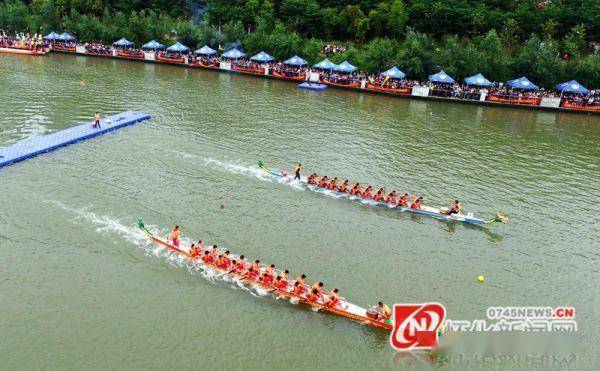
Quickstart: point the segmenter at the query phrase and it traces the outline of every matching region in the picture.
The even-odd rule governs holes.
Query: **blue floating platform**
[[[325,90],[327,87],[327,85],[325,84],[312,83],[308,82],[305,82],[298,85],[298,87],[302,89],[312,90],[321,91]]]
[[[0,149],[0,168],[56,149],[65,146],[101,135],[135,123],[150,119],[150,115],[141,112],[131,111],[126,111],[121,113],[103,118],[100,121],[101,128],[97,129],[92,127],[93,122],[85,123],[47,135],[34,138],[17,143]]]

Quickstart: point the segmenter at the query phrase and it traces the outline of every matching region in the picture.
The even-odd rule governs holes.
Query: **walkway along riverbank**
[[[365,79],[359,84],[345,85],[324,80],[323,83],[335,88],[405,98],[425,100],[500,107],[520,108],[549,111],[585,114],[600,114],[600,109],[596,110],[591,107],[587,109],[576,107],[561,107],[561,99],[557,97],[551,97],[538,99],[534,102],[525,99],[525,103],[512,103],[499,100],[487,100],[484,92],[479,99],[466,99],[455,97],[445,97],[430,95],[436,91],[424,86],[415,86],[408,88],[393,89],[372,85]],[[215,63],[207,64],[196,62],[190,62],[187,56],[175,59],[160,58],[153,52],[145,52],[141,55],[128,55],[117,50],[113,50],[109,53],[98,54],[88,51],[84,44],[67,48],[51,48],[52,52],[81,56],[86,56],[144,62],[166,64],[189,68],[198,68],[222,72],[226,72],[287,81],[298,83],[308,79],[304,77],[300,78],[296,77],[292,78],[275,72],[272,68],[268,67],[257,69],[258,72],[254,72],[249,69],[240,68],[230,61],[221,60]]]

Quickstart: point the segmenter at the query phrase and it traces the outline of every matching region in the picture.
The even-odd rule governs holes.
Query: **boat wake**
[[[80,208],[74,208],[59,201],[45,201],[76,215],[71,220],[75,225],[83,221],[94,226],[97,234],[116,234],[133,244],[137,248],[143,250],[146,256],[162,259],[175,268],[186,269],[190,274],[203,277],[207,281],[212,284],[222,283],[228,285],[232,288],[248,292],[251,296],[260,297],[266,296],[271,293],[263,288],[255,285],[249,286],[239,279],[221,272],[212,269],[198,262],[194,262],[187,258],[161,245],[156,244],[148,239],[147,235],[138,228],[136,223],[129,223],[121,219],[106,215],[98,215],[91,210],[92,206]],[[169,231],[162,230],[156,226],[152,225],[146,225],[146,228],[152,233],[156,235],[166,235]],[[195,241],[188,238],[181,238],[180,242],[182,246],[188,246]]]
[[[255,165],[251,165],[241,162],[235,162],[223,161],[212,158],[203,158],[204,164],[218,170],[224,170],[230,173],[248,176],[267,182],[275,182],[286,185],[296,190],[309,190],[313,192],[322,194],[335,199],[343,198],[359,202],[366,205],[373,205],[394,208],[394,206],[380,203],[373,200],[364,199],[360,197],[350,195],[306,184],[306,177],[302,177],[302,181],[292,180],[288,178],[276,177],[266,173]]]

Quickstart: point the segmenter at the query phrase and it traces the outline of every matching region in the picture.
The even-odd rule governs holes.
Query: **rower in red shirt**
[[[305,292],[306,294],[307,289],[305,285],[301,282],[298,280],[294,283],[294,288],[293,293],[298,296],[303,296]]]
[[[319,182],[318,181],[318,186],[321,187],[326,187],[328,179],[327,176],[323,176]]]
[[[328,308],[333,308],[338,305],[339,301],[339,291],[336,287],[335,289],[331,291],[328,295],[326,299],[326,303],[325,303]]]
[[[246,279],[253,282],[256,281],[259,275],[259,271],[254,269],[251,266],[248,270],[248,271],[245,276]]]
[[[283,278],[282,276],[278,275],[275,280],[274,286],[278,289],[282,291],[287,291],[288,281],[284,279]]]
[[[423,196],[419,196],[418,198],[413,201],[410,205],[410,208],[415,209],[420,209],[422,204]]]
[[[330,190],[336,190],[337,188],[338,179],[337,177],[333,177],[335,178],[327,185],[327,189]]]
[[[205,250],[203,256],[202,255],[202,260],[207,264],[211,265],[213,264],[215,260],[213,256],[210,254],[208,250]]]
[[[346,180],[338,187],[338,191],[344,193],[346,193],[348,189],[349,183],[349,182],[350,181]]]
[[[197,247],[192,243],[189,250],[189,254],[192,258],[196,258],[199,257],[200,253],[200,249]]]
[[[268,272],[264,272],[260,278],[260,281],[264,284],[269,286],[273,284],[274,280],[274,275]]]
[[[356,195],[361,193],[360,187],[360,183],[357,183],[350,189],[349,194],[352,195]]]
[[[372,187],[370,186],[369,186],[362,192],[361,196],[364,198],[369,199],[367,198],[372,198],[372,195],[371,191]]]
[[[322,297],[322,294],[318,289],[314,288],[315,289],[311,289],[307,296],[307,299],[312,302],[318,303],[320,298]]]
[[[373,199],[376,201],[381,202],[383,201],[383,194],[384,190],[385,189],[381,188],[375,193],[377,194],[373,195]]]
[[[408,201],[409,195],[408,193],[405,193],[398,199],[397,204],[398,206],[403,207],[408,207]]]
[[[228,269],[231,263],[231,262],[229,258],[229,251],[227,251],[224,253],[219,255],[219,256],[215,263],[218,268],[224,269]]]
[[[215,259],[216,260],[218,252],[218,250],[217,245],[213,245],[209,253],[212,257],[214,262]]]

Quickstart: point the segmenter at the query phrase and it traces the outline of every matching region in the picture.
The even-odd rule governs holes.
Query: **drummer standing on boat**
[[[179,247],[179,239],[180,235],[179,226],[176,225],[173,229],[171,233],[171,238],[172,242],[175,247]]]
[[[98,112],[96,112],[94,118],[95,120],[93,125],[92,128],[99,129],[101,128],[100,123],[100,116]]]
[[[295,168],[294,172],[295,172],[294,180],[298,179],[299,181],[300,179],[300,175],[302,168],[301,170],[301,165],[299,162]]]

